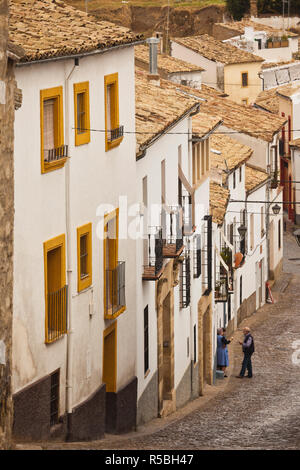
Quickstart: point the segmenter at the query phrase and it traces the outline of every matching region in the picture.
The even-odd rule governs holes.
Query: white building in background
[[[263,58],[267,62],[271,62],[288,61],[292,60],[294,54],[298,52],[298,36],[294,35],[290,36],[288,32],[284,34],[283,32],[279,35],[275,36],[270,34],[270,32],[262,30],[256,30],[251,26],[245,26],[243,34],[237,35],[223,41],[225,43],[231,44],[241,49],[259,56]]]
[[[137,244],[137,356],[138,400],[137,423],[141,424],[158,415],[164,416],[182,406],[189,400],[203,393],[205,383],[213,383],[214,351],[212,272],[212,227],[209,212],[209,136],[221,123],[220,119],[198,113],[198,100],[180,93],[172,83],[148,75],[143,71],[137,68],[136,87],[137,168],[137,186],[142,209],[141,224],[145,237]]]
[[[96,23],[81,12],[61,2],[38,0],[33,11],[30,3],[11,3],[10,37],[13,42],[22,46],[26,54],[16,71],[16,79],[23,93],[23,105],[15,116],[15,196],[13,360],[14,436],[23,439],[47,439],[51,436],[66,436],[70,439],[89,439],[101,437],[105,431],[122,432],[135,427],[137,390],[135,353],[136,331],[136,285],[135,281],[136,261],[135,239],[127,239],[125,210],[136,201],[135,136],[124,133],[122,129],[135,130],[134,45],[139,42],[139,36],[125,29],[106,22]],[[126,409],[121,405],[125,399]],[[51,37],[48,32],[51,25]]]
[[[300,61],[292,61],[284,63],[281,62],[272,64],[264,63],[260,72],[259,71],[259,76],[262,81],[262,90],[268,90],[282,85],[293,84],[300,80]]]
[[[177,59],[166,54],[158,53],[157,58],[157,71],[160,77],[167,79],[175,83],[182,84],[194,88],[201,89],[203,68],[198,65],[194,65],[193,63],[189,63],[183,60]],[[149,47],[144,45],[135,46],[135,61],[136,65],[148,71],[149,69]]]

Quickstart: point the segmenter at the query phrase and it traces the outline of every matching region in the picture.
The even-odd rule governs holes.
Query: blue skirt
[[[227,347],[223,348],[224,347],[218,347],[217,350],[217,365],[223,367],[228,367],[229,365],[229,360],[228,351]]]

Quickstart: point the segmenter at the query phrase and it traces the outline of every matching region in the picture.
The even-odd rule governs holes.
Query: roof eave
[[[31,65],[38,63],[44,63],[57,61],[61,60],[72,59],[79,59],[85,57],[106,53],[114,50],[138,45],[143,44],[146,40],[138,40],[140,41],[129,42],[131,43],[120,44],[101,49],[95,49],[91,51],[68,55],[58,56],[41,59],[25,61],[17,63],[18,67],[22,66]]]

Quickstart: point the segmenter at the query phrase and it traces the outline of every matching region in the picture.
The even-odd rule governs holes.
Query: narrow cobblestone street
[[[40,447],[50,449],[146,449],[177,449],[300,449],[300,352],[298,356],[298,365],[291,357],[296,355],[293,342],[300,339],[300,317],[299,313],[300,297],[300,267],[286,258],[300,256],[300,249],[289,231],[285,235],[285,257],[284,272],[272,291],[276,304],[267,304],[250,318],[243,322],[234,336],[234,340],[230,347],[231,366],[229,379],[219,380],[216,386],[207,388],[208,396],[214,388],[212,398],[200,397],[193,403],[177,413],[176,418],[161,420],[127,436],[107,436],[104,440],[85,443],[57,443],[39,444]],[[253,379],[238,380],[235,376],[239,371],[242,357],[241,348],[238,342],[242,337],[241,330],[244,325],[250,326],[254,335],[256,351],[253,360],[254,375]],[[194,409],[187,413],[189,406]]]

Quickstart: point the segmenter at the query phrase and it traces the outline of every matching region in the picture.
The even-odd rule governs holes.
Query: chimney
[[[159,85],[160,83],[160,78],[158,74],[157,63],[157,46],[160,41],[158,38],[152,37],[153,38],[148,38],[146,41],[149,46],[149,69],[148,80],[152,83]]]

